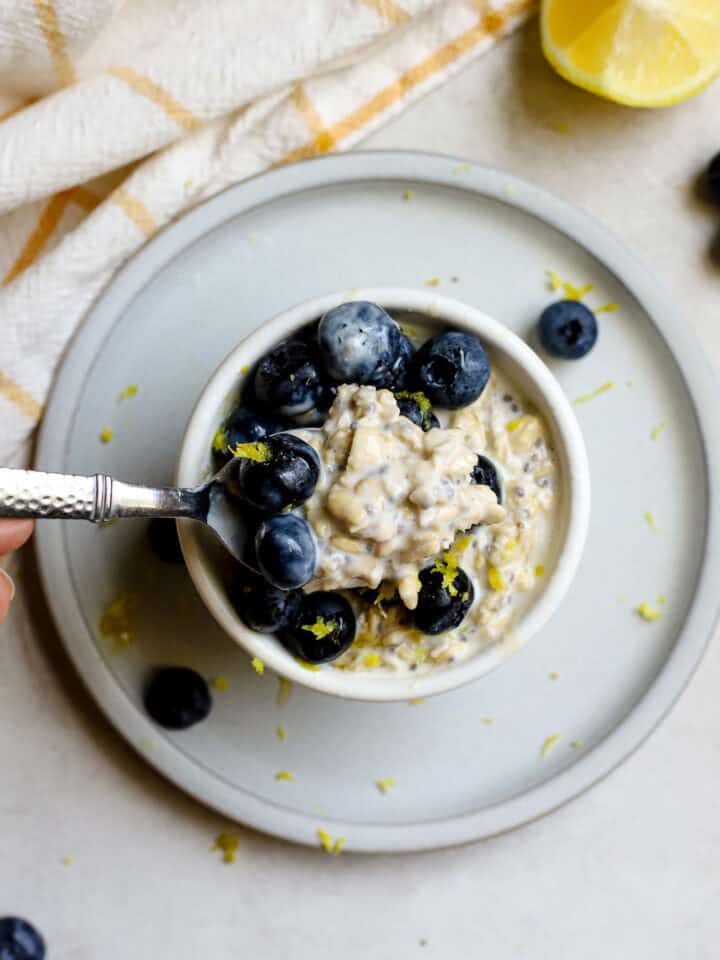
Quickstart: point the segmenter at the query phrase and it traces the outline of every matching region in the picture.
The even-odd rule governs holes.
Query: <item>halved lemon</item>
[[[705,87],[720,71],[720,0],[542,0],[541,25],[543,50],[550,63],[567,80],[594,93],[620,103],[645,107],[669,105],[684,100]]]

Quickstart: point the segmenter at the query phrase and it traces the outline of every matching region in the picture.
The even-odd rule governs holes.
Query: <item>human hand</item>
[[[30,536],[33,530],[34,522],[30,520],[20,519],[0,519],[0,556],[3,556],[19,548]],[[4,570],[0,569],[0,623],[2,623],[7,615],[15,592],[15,587],[11,578]]]

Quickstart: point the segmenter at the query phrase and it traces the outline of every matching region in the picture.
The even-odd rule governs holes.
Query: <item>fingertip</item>
[[[17,549],[21,546],[28,540],[32,533],[34,528],[34,521],[31,519],[2,519],[0,522],[0,555],[4,555]]]
[[[7,615],[15,593],[15,585],[12,579],[4,570],[0,569],[0,624],[4,621]]]

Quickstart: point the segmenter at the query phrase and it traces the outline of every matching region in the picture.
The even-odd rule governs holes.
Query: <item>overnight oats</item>
[[[233,607],[249,629],[275,634],[279,643],[301,662],[352,671],[425,673],[468,658],[512,636],[512,629],[542,588],[545,569],[552,561],[552,534],[559,508],[560,478],[547,424],[525,399],[521,387],[495,368],[478,338],[464,332],[440,328],[428,317],[400,323],[375,304],[359,301],[343,304],[268,352],[245,378],[242,400],[217,431],[212,447],[218,460],[234,462],[229,486],[251,535],[247,561],[259,574],[235,566],[227,587]]]

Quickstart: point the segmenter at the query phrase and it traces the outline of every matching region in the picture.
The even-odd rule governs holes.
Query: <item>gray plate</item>
[[[48,407],[39,444],[38,465],[41,469],[109,473],[129,481],[170,482],[182,432],[199,391],[217,363],[249,330],[298,301],[343,287],[392,285],[419,286],[438,276],[442,292],[467,300],[531,338],[535,319],[550,299],[544,270],[551,267],[575,283],[595,282],[588,304],[618,303],[618,312],[600,314],[600,343],[583,362],[554,364],[559,380],[573,399],[613,379],[615,388],[578,408],[591,462],[594,501],[589,542],[574,588],[547,628],[505,667],[468,687],[416,706],[347,703],[296,688],[287,706],[276,706],[277,680],[254,674],[245,656],[216,626],[197,599],[184,569],[164,566],[148,552],[143,522],[130,521],[99,529],[80,523],[42,522],[36,539],[46,591],[68,652],[93,695],[118,730],[170,779],[208,805],[259,829],[313,845],[319,826],[346,837],[348,850],[416,850],[482,838],[541,815],[588,787],[635,749],[676,699],[699,661],[717,616],[720,561],[716,508],[707,492],[718,487],[720,442],[715,381],[686,325],[656,281],[620,243],[586,215],[525,182],[448,158],[410,153],[354,153],[277,170],[228,190],[167,229],[121,272],[97,305],[67,354]],[[152,726],[142,710],[140,691],[151,666],[177,662],[228,680],[207,723],[174,736]],[[139,642],[119,652],[99,637],[98,622],[105,605],[125,589],[141,595]],[[658,596],[666,596],[662,619],[647,624],[633,610],[643,600],[659,608]],[[398,784],[383,797],[373,781],[392,775]],[[540,747],[554,733],[562,737],[544,759]],[[101,445],[98,433],[107,425],[115,431],[111,444]],[[118,402],[120,391],[135,382],[138,396]],[[665,418],[669,425],[655,442],[649,434]],[[292,771],[295,782],[275,781],[279,770]],[[287,729],[286,743],[276,737],[278,723]],[[643,517],[649,511],[658,523],[654,531]]]

